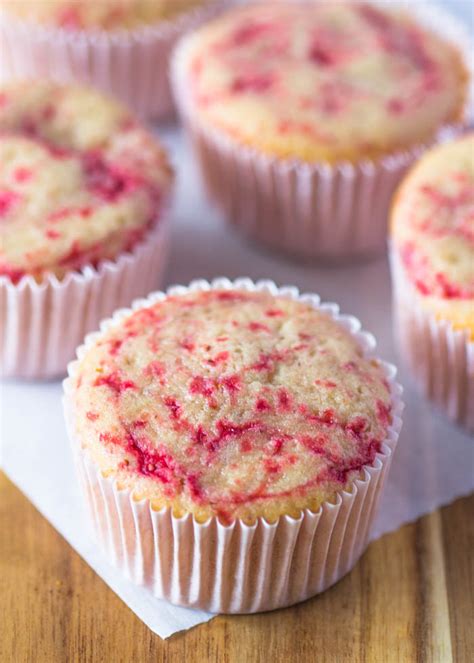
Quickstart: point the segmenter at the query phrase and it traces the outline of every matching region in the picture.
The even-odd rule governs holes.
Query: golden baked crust
[[[179,67],[189,99],[190,112],[202,122],[223,131],[237,141],[265,153],[279,157],[332,163],[376,159],[430,140],[442,126],[462,119],[467,86],[467,73],[460,54],[453,46],[415,23],[408,14],[377,8],[366,3],[293,3],[267,3],[233,10],[202,27],[186,41]]]
[[[156,222],[170,190],[172,175],[165,153],[149,133],[139,126],[124,107],[93,90],[74,86],[62,86],[48,82],[16,83],[0,89],[0,275],[6,275],[16,282],[26,273],[40,280],[45,272],[53,272],[60,278],[69,270],[113,258],[134,246]]]
[[[173,19],[183,13],[208,3],[210,0],[32,0],[4,0],[1,8],[13,15],[41,24],[56,26],[71,30],[78,30],[96,28],[103,30],[132,29],[137,27],[156,24],[164,20]]]
[[[474,132],[462,138],[435,148],[428,152],[408,174],[400,186],[391,212],[391,229],[394,247],[401,262],[405,273],[420,297],[421,305],[430,310],[440,319],[448,320],[457,329],[468,329],[474,339]]]
[[[267,294],[233,290],[213,290],[171,297],[135,312],[99,336],[82,358],[74,374],[72,395],[74,436],[104,474],[116,478],[120,486],[132,489],[137,498],[149,497],[154,508],[171,507],[176,515],[191,512],[199,521],[215,515],[227,522],[238,517],[250,522],[261,515],[271,521],[283,514],[297,515],[304,508],[316,509],[343,489],[349,489],[363,467],[371,464],[385,439],[391,420],[391,393],[379,362],[364,357],[356,339],[330,316],[305,303]]]

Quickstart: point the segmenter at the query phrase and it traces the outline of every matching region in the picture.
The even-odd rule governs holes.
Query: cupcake
[[[163,150],[123,107],[86,88],[60,86],[51,82],[21,82],[2,88],[0,96],[0,374],[10,376],[47,377],[63,373],[85,333],[96,327],[101,319],[156,286],[163,264],[167,225],[164,216],[173,176]]]
[[[422,146],[435,140],[442,129],[462,121],[467,91],[467,72],[459,49],[438,32],[406,13],[359,3],[266,3],[227,12],[183,39],[175,52],[172,67],[175,93],[180,112],[192,138],[208,192],[232,224],[268,246],[304,257],[336,257],[379,253],[385,249],[387,209],[396,183]],[[444,31],[450,26],[449,16]]]
[[[398,336],[402,354],[424,393],[444,410],[450,418],[474,431],[474,132],[460,139],[438,147],[427,153],[405,178],[396,195],[391,216],[391,259]]]
[[[102,0],[98,2],[83,0],[7,0],[2,3],[0,18],[0,35],[2,43],[2,74],[3,78],[46,77],[64,82],[78,82],[87,83],[119,98],[143,117],[163,118],[172,114],[173,107],[168,78],[168,60],[171,49],[179,36],[215,12],[220,0]]]
[[[109,559],[137,583],[171,602],[218,612],[256,612],[293,604],[326,589],[351,569],[367,545],[370,527],[400,429],[400,389],[394,382],[394,368],[371,357],[375,342],[353,317],[339,316],[335,305],[320,305],[317,295],[298,296],[296,288],[278,289],[270,282],[219,279],[211,284],[202,281],[149,296],[102,325],[100,333],[90,335],[69,368],[69,377],[65,382],[65,413],[85,498],[99,539]]]

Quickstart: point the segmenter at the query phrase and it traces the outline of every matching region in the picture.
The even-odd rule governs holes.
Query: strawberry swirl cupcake
[[[228,220],[250,236],[269,246],[300,256],[336,257],[381,252],[385,249],[387,213],[392,192],[406,167],[425,144],[434,141],[442,129],[462,121],[467,94],[467,72],[460,49],[453,42],[463,43],[455,28],[450,40],[440,35],[440,21],[433,21],[434,11],[425,9],[424,22],[409,13],[380,8],[362,2],[309,3],[302,2],[264,3],[230,11],[184,38],[175,52],[172,67],[175,93],[182,117],[190,132],[209,193],[223,211]],[[447,33],[450,17],[442,27]]]
[[[69,377],[65,382],[65,412],[83,490],[97,534],[108,555],[133,580],[174,603],[222,612],[256,612],[293,604],[326,589],[351,569],[367,545],[370,527],[400,429],[400,389],[394,382],[395,369],[371,356],[375,343],[354,318],[338,315],[335,305],[320,305],[317,295],[299,296],[296,288],[277,289],[274,283],[219,279],[211,284],[201,281],[155,294],[102,325],[102,332],[90,335],[69,368]]]
[[[163,118],[173,114],[173,104],[168,78],[168,57],[177,39],[188,30],[213,15],[221,0],[102,0],[96,2],[82,0],[4,0],[0,10],[0,36],[2,44],[2,77],[6,79],[46,77],[64,82],[78,82],[87,83],[119,98],[143,117]]]
[[[171,188],[172,173],[164,152],[151,135],[141,128],[124,108],[91,90],[77,87],[63,87],[51,82],[22,82],[0,89],[0,371],[2,375],[38,377],[60,374],[64,371],[84,333],[96,327],[100,320],[118,307],[147,292],[156,285],[163,265],[166,224],[163,216]]]
[[[427,153],[405,178],[395,198],[391,218],[392,273],[397,317],[397,329],[402,353],[426,395],[445,410],[452,419],[474,431],[474,137],[473,132],[460,139],[438,147]]]

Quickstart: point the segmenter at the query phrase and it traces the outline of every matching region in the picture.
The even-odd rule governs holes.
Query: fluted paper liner
[[[474,342],[470,337],[469,330],[456,330],[449,321],[439,319],[423,305],[423,299],[408,279],[395,247],[391,246],[390,255],[397,339],[401,356],[408,366],[422,393],[444,411],[451,420],[465,426],[469,431],[474,431]]]
[[[148,588],[154,595],[179,605],[200,608],[213,612],[248,613],[275,609],[302,601],[324,590],[336,582],[352,568],[367,546],[370,528],[401,428],[401,387],[394,381],[396,369],[389,364],[381,362],[392,392],[393,420],[381,449],[372,465],[364,467],[349,491],[340,491],[334,503],[325,502],[316,513],[305,509],[297,519],[284,515],[272,524],[260,517],[252,526],[238,520],[224,526],[215,516],[203,524],[197,522],[191,514],[176,518],[168,507],[155,511],[147,499],[137,501],[130,490],[119,489],[112,477],[104,478],[76,438],[72,400],[73,380],[79,362],[69,364],[69,378],[64,381],[65,416],[87,509],[97,537],[109,560],[134,582]],[[271,281],[254,282],[245,278],[232,282],[226,279],[217,279],[212,282],[194,281],[188,288],[181,286],[169,289],[168,293],[178,294],[212,288],[259,290],[304,301],[326,311],[356,337],[366,355],[371,355],[376,343],[372,335],[360,331],[360,323],[355,317],[339,315],[337,305],[321,304],[318,295],[299,295],[297,288],[279,288]],[[101,325],[102,332],[119,323],[132,310],[123,310]],[[156,293],[147,299],[136,302],[133,309],[149,305],[164,297],[164,293]],[[89,335],[77,354],[80,359],[101,333]]]
[[[219,7],[219,0],[213,0],[209,5],[192,9],[172,19],[159,22],[153,25],[126,30],[109,31],[96,29],[82,30],[70,30],[60,27],[37,24],[11,15],[5,10],[0,13],[0,41],[2,45],[2,54],[0,66],[0,77],[4,80],[19,78],[33,78],[44,77],[69,83],[78,82],[89,84],[117,97],[142,117],[158,119],[172,115],[174,108],[168,77],[169,56],[175,43],[180,36],[212,16]]]
[[[97,328],[101,320],[110,315],[119,307],[130,304],[136,297],[141,296],[158,286],[165,262],[168,242],[168,220],[163,215],[154,229],[130,252],[121,254],[115,261],[105,260],[96,267],[86,266],[80,271],[67,273],[63,279],[59,279],[53,274],[46,275],[39,284],[32,276],[25,276],[15,285],[9,278],[0,276],[0,375],[4,377],[49,378],[65,374],[68,362],[74,357],[75,350],[88,332]]]
[[[172,83],[178,109],[192,144],[209,197],[220,209],[227,220],[245,235],[279,251],[308,258],[324,257],[331,259],[368,256],[384,252],[386,247],[387,217],[392,195],[407,169],[431,144],[460,133],[461,125],[442,126],[429,143],[415,145],[410,149],[396,152],[376,161],[362,160],[358,163],[340,163],[333,166],[322,162],[313,163],[274,157],[242,144],[225,132],[202,121],[194,108],[186,73],[186,60],[190,42],[185,36],[177,46],[171,61]],[[472,54],[469,37],[455,19],[435,7],[409,6],[410,10],[420,22],[448,39],[464,54],[465,66],[472,68]],[[473,107],[470,99],[467,107]]]

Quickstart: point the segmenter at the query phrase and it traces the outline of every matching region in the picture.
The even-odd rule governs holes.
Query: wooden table
[[[7,663],[373,663],[472,663],[474,659],[474,494],[374,542],[357,567],[343,580],[324,594],[296,607],[254,616],[224,616],[164,641],[152,634],[71,548],[4,475],[0,474],[0,557],[1,609],[0,662]]]

